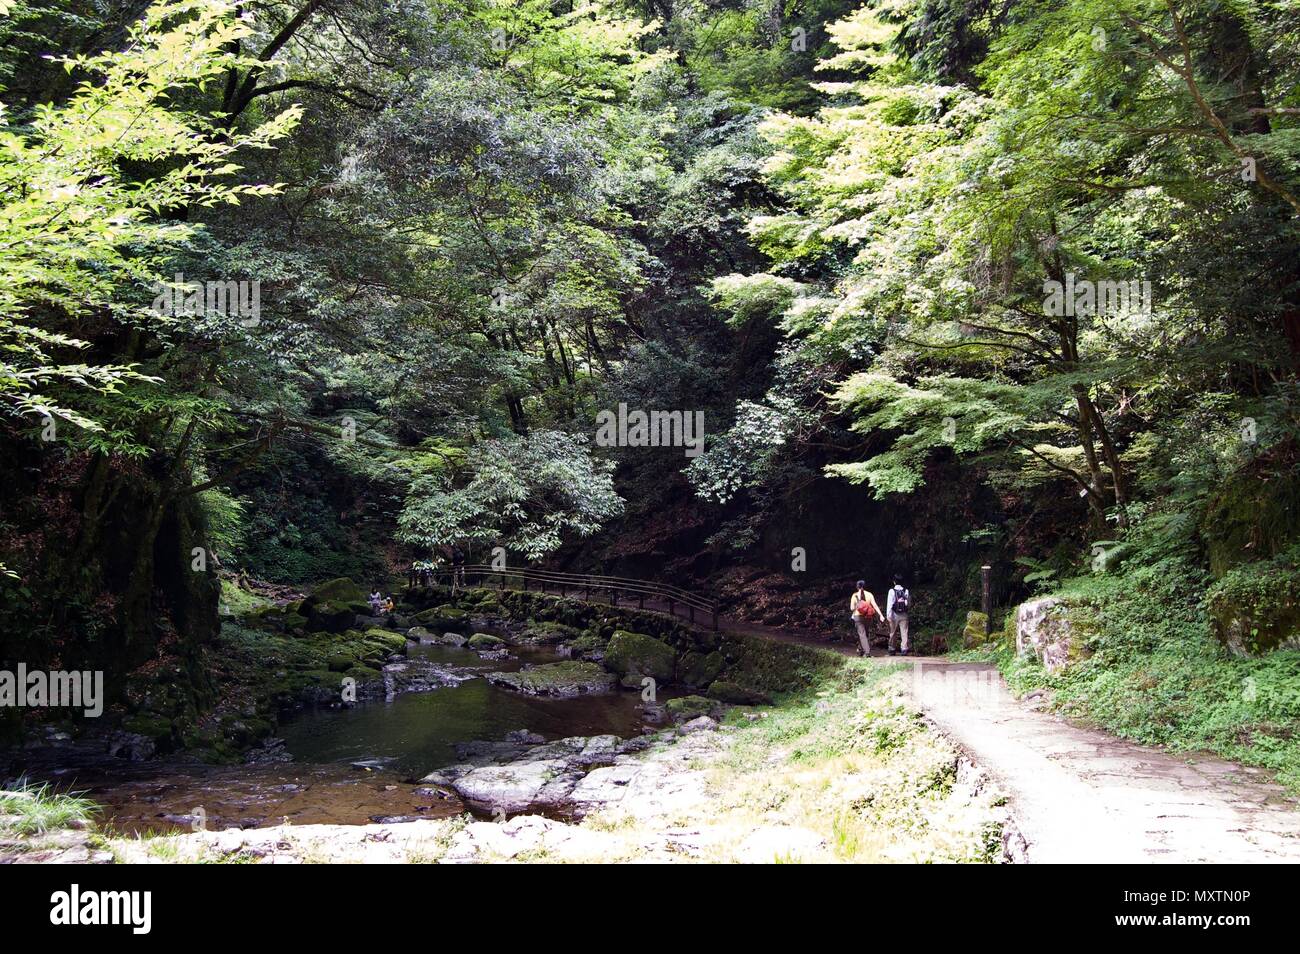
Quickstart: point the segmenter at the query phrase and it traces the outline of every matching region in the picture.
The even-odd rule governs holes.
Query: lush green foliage
[[[3,612],[43,622],[48,653],[82,648],[143,662],[157,647],[200,637],[217,591],[187,573],[196,548],[218,568],[291,583],[342,575],[377,578],[443,544],[589,562],[696,581],[734,571],[733,593],[753,592],[745,562],[785,565],[799,543],[828,577],[911,562],[933,621],[965,609],[985,560],[1005,569],[999,595],[1010,602],[1102,566],[1085,603],[1128,608],[1121,627],[1102,621],[1092,661],[1064,686],[1092,716],[1135,735],[1227,746],[1230,720],[1290,717],[1241,708],[1209,672],[1244,672],[1211,641],[1210,604],[1217,598],[1289,627],[1300,432],[1297,191],[1300,186],[1300,21],[1292,4],[1206,0],[813,0],[808,3],[452,0],[425,3],[177,0],[134,11],[76,0],[17,0],[0,15],[0,443],[21,478],[0,491],[0,557],[10,569]],[[704,413],[708,440],[700,458],[592,444],[595,415],[618,404]],[[150,300],[195,282],[257,284],[258,315],[222,307],[161,313]],[[1288,665],[1283,652],[1257,677],[1271,686]],[[1143,717],[1138,695],[1170,700]]]
[[[1018,657],[1005,645],[994,653],[1014,692],[1041,687],[1053,689],[1055,705],[1066,713],[1127,738],[1184,751],[1209,750],[1225,757],[1273,769],[1288,786],[1300,787],[1300,743],[1293,730],[1300,718],[1300,651],[1280,650],[1259,658],[1231,657],[1212,636],[1206,613],[1204,577],[1181,561],[1168,560],[1126,573],[1074,579],[1057,591],[1082,605],[1075,619],[1091,632],[1089,658],[1053,677],[1032,657]]]
[[[54,792],[47,784],[0,790],[0,814],[3,818],[0,829],[20,835],[36,835],[87,821],[96,810],[94,802],[73,794]]]

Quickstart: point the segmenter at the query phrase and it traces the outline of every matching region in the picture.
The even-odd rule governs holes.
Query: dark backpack
[[[910,597],[906,589],[897,585],[894,589],[893,613],[898,614],[907,614],[909,609],[910,601]]]

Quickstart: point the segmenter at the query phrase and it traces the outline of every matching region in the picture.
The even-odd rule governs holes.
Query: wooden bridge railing
[[[657,600],[666,604],[668,614],[676,618],[679,605],[684,617],[694,624],[698,613],[708,620],[713,630],[718,630],[718,610],[716,602],[685,589],[671,585],[628,578],[569,573],[525,567],[511,567],[500,569],[485,564],[468,564],[460,568],[463,573],[462,585],[488,585],[495,583],[502,589],[535,590],[546,593],[554,592],[563,597],[575,597],[591,603],[594,595],[605,594],[605,601],[615,606],[620,605],[620,600],[635,601],[639,609],[645,609],[646,599]],[[453,568],[448,565],[428,571],[435,582],[452,583]]]

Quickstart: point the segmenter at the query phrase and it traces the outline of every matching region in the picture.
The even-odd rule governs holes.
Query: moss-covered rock
[[[799,690],[815,683],[818,679],[843,667],[846,658],[827,650],[795,643],[789,643],[758,637],[727,633],[723,637],[721,650],[727,662],[721,677],[733,684],[764,693],[786,692]]]
[[[596,633],[586,632],[567,643],[568,649],[576,655],[583,655],[599,653],[603,653],[607,642]]]
[[[968,611],[963,633],[963,646],[970,647],[981,645],[989,640],[988,628],[989,624],[989,618],[987,614],[979,611]]]
[[[704,689],[721,674],[726,662],[724,655],[718,651],[706,654],[691,650],[683,654],[678,665],[678,679],[684,685],[691,688]]]
[[[313,589],[310,598],[314,602],[327,602],[350,603],[355,602],[366,603],[367,596],[362,587],[347,577],[341,577],[324,582]]]
[[[1220,578],[1242,562],[1258,561],[1281,555],[1300,539],[1300,471],[1294,460],[1295,448],[1284,443],[1272,452],[1261,456],[1225,481],[1207,508],[1201,521],[1201,532],[1212,573]]]
[[[416,613],[412,620],[417,624],[422,625],[436,632],[448,632],[463,627],[469,618],[469,612],[456,606],[442,605]]]
[[[306,609],[308,627],[314,630],[336,633],[344,632],[351,627],[357,614],[346,602],[310,602]]]
[[[1300,649],[1300,546],[1272,560],[1248,564],[1232,570],[1210,588],[1206,595],[1206,602],[1215,636],[1235,655],[1258,655],[1281,649]]]
[[[670,718],[674,722],[686,722],[701,716],[712,716],[720,709],[719,701],[698,695],[689,695],[683,697],[671,699],[666,703],[666,708]]]
[[[617,678],[593,663],[578,661],[566,661],[534,667],[516,672],[496,672],[487,674],[486,678],[491,682],[526,694],[565,697],[609,691],[614,687]]]
[[[621,676],[633,675],[650,676],[662,682],[669,682],[674,678],[676,667],[676,654],[671,647],[648,635],[618,629],[613,635],[605,649],[604,664],[607,669]]]
[[[400,633],[378,628],[365,630],[364,639],[377,646],[384,652],[390,654],[404,652],[408,641],[406,636]]]
[[[495,649],[506,645],[505,640],[489,634],[481,633],[475,633],[469,638],[467,646],[472,649]]]
[[[582,631],[572,626],[560,623],[529,620],[520,638],[529,642],[544,644],[550,644],[562,642],[571,642],[578,639],[582,636]]]

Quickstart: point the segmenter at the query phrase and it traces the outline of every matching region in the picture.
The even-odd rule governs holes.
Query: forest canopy
[[[0,393],[5,441],[23,476],[9,489],[0,552],[23,613],[50,619],[46,633],[110,631],[127,640],[180,613],[160,558],[202,547],[216,566],[285,581],[387,572],[447,545],[503,546],[523,560],[584,560],[574,544],[595,539],[609,559],[652,558],[697,583],[771,547],[769,528],[812,490],[906,508],[938,478],[992,495],[965,515],[961,541],[1032,569],[1084,567],[1096,540],[1204,570],[1217,561],[1219,491],[1238,475],[1289,473],[1298,447],[1299,14],[1291,4],[1205,0],[724,0],[564,3],[481,0],[180,0],[149,5],[16,0],[3,8],[0,264]],[[593,442],[598,415],[621,405],[704,416],[703,455],[660,454]],[[1254,529],[1251,559],[1283,553],[1288,535]]]

